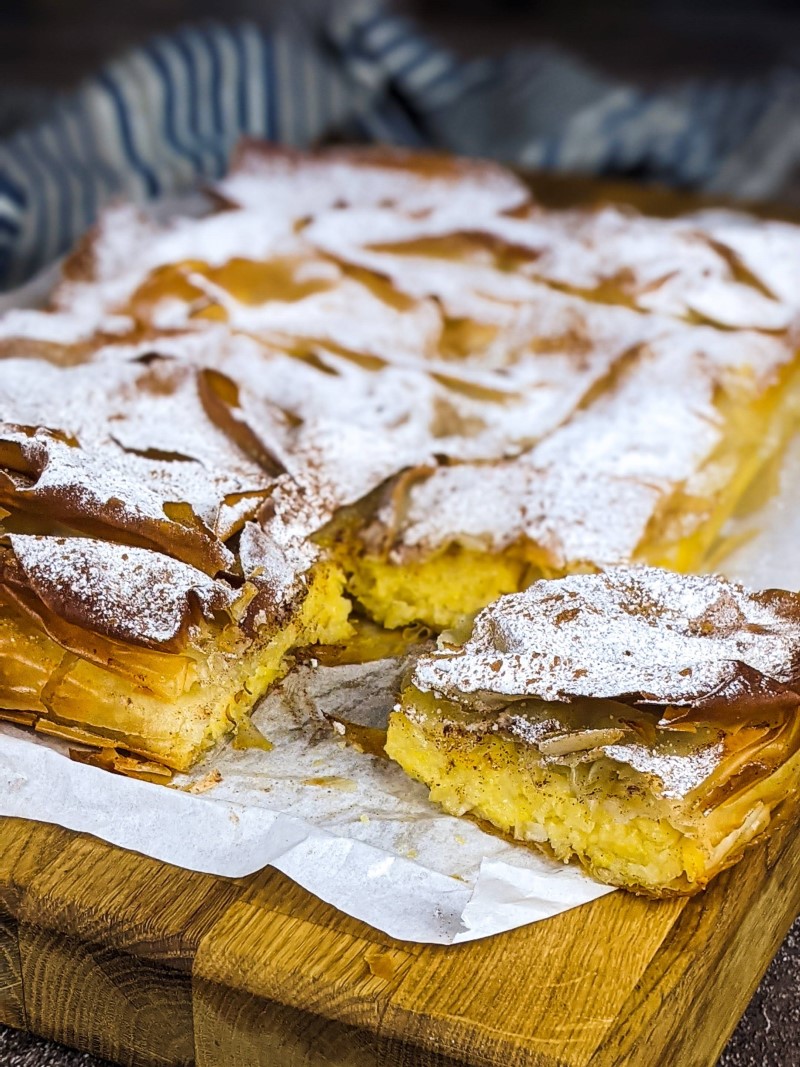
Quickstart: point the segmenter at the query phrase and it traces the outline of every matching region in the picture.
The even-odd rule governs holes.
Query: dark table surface
[[[498,51],[507,46],[545,38],[572,48],[618,76],[650,84],[683,76],[756,76],[772,67],[800,61],[800,4],[770,2],[761,11],[755,3],[668,4],[655,0],[606,6],[578,2],[572,17],[567,11],[575,5],[501,3],[459,2],[457,18],[447,0],[429,4],[408,2],[403,4],[464,52]],[[37,0],[13,0],[8,7],[0,2],[0,55],[4,82],[13,95],[5,98],[15,105],[19,97],[38,111],[35,93],[72,84],[108,53],[198,13],[220,15],[217,7],[202,0],[142,0],[107,18],[106,0],[82,0],[76,5]],[[800,918],[790,931],[720,1059],[717,1067],[800,1067]],[[105,1061],[0,1025],[0,1067],[102,1067]],[[226,14],[258,17],[275,4],[273,0],[227,0]],[[781,199],[800,202],[800,175],[796,185]],[[62,42],[54,51],[52,40]]]

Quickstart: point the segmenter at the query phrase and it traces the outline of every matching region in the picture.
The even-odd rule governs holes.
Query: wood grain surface
[[[660,1064],[711,1067],[800,905],[800,841],[789,821],[700,897],[654,903],[619,892],[553,919],[480,942],[449,948],[400,943],[343,915],[271,870],[235,881],[186,872],[66,831],[16,820],[0,821],[0,1020],[125,1064],[254,1067],[368,1067],[381,1064],[494,1067],[601,1067]]]

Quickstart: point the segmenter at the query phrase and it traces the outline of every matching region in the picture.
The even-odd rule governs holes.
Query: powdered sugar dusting
[[[86,538],[64,538],[11,534],[8,539],[31,589],[57,615],[92,631],[130,643],[154,647],[172,644],[200,613],[212,618],[213,613],[229,609],[235,600],[236,593],[222,582],[214,581],[195,568],[153,551]]]
[[[714,743],[705,744],[693,751],[674,753],[665,752],[636,743],[603,746],[603,754],[609,758],[632,768],[642,774],[655,776],[661,783],[663,794],[667,799],[681,799],[706,782],[723,761],[725,757],[724,742],[718,741]]]
[[[708,329],[689,329],[662,323],[662,333],[637,351],[617,383],[521,457],[508,463],[440,467],[430,478],[414,484],[402,506],[402,522],[394,523],[388,510],[380,518],[396,529],[395,556],[458,541],[501,549],[523,538],[549,553],[553,567],[582,564],[609,565],[633,559],[653,515],[680,485],[698,474],[721,440],[725,427],[715,403],[718,390],[731,382],[757,396],[750,372],[757,355],[764,350],[764,373],[789,354],[765,339],[724,334]],[[710,482],[704,488],[712,493],[720,487]]]
[[[794,685],[800,671],[800,598],[790,593],[752,593],[738,585],[710,576],[683,576],[655,568],[620,568],[602,574],[570,576],[559,580],[535,582],[527,591],[501,598],[478,615],[472,635],[460,651],[442,651],[420,659],[413,678],[417,687],[457,698],[472,694],[535,698],[566,703],[577,698],[622,699],[643,704],[692,706],[776,691]]]
[[[760,221],[755,227],[747,216],[713,215],[672,219],[645,218],[610,206],[596,211],[537,211],[520,218],[496,214],[476,215],[463,200],[408,219],[383,208],[361,209],[347,217],[325,213],[308,228],[305,236],[323,250],[352,262],[390,273],[401,290],[412,293],[419,290],[427,259],[419,255],[419,241],[460,237],[475,266],[493,264],[502,250],[513,249],[519,266],[518,287],[527,278],[557,284],[575,292],[607,293],[640,309],[683,318],[699,316],[724,327],[784,330],[797,321],[800,248],[796,226]],[[436,264],[427,257],[428,270]]]
[[[305,153],[279,146],[248,143],[243,146],[231,174],[217,185],[222,196],[241,207],[259,208],[275,204],[275,211],[295,217],[345,205],[365,206],[394,202],[411,212],[424,212],[459,200],[469,205],[475,214],[518,209],[530,202],[530,192],[527,186],[507,170],[493,163],[390,148],[335,148],[313,153]]]

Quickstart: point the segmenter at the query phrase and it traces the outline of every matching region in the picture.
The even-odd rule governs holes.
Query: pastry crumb
[[[205,793],[209,790],[213,789],[214,785],[218,785],[223,780],[219,770],[209,770],[209,773],[191,784],[187,789],[187,793]]]
[[[201,794],[213,788],[218,785],[223,781],[223,777],[219,770],[214,769],[202,778],[190,785],[186,791],[193,794]]]
[[[330,789],[334,789],[345,792],[353,792],[357,791],[357,785],[354,780],[346,777],[336,776],[322,776],[303,779],[303,785],[315,786]]]

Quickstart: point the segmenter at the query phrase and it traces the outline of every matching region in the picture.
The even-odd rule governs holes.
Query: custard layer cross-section
[[[795,804],[800,776],[800,677],[799,596],[775,591],[755,594],[716,578],[682,576],[645,567],[538,582],[526,592],[502,598],[479,615],[473,632],[463,645],[441,644],[438,652],[421,656],[389,726],[386,753],[430,789],[430,798],[452,814],[475,816],[516,839],[544,849],[564,862],[576,858],[597,879],[650,895],[695,892],[742,855],[744,848],[766,830],[780,807]]]

